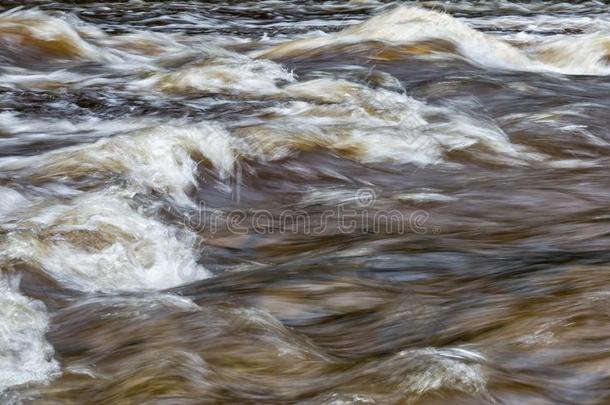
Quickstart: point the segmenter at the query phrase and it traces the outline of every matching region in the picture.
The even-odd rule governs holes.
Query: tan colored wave
[[[0,46],[1,52],[6,53],[18,59],[42,57],[46,58],[69,59],[79,58],[95,52],[95,47],[85,41],[76,29],[64,20],[50,16],[38,11],[17,11],[0,14]]]
[[[50,60],[63,60],[84,59],[105,62],[148,62],[166,52],[174,52],[186,49],[169,35],[144,31],[118,35],[109,35],[93,25],[87,24],[75,18],[60,18],[38,10],[26,10],[16,9],[0,14],[0,53],[10,57],[17,64],[23,63],[34,64]]]
[[[281,159],[301,151],[324,149],[345,157],[365,162],[379,162],[390,161],[424,165],[452,162],[451,154],[459,151],[476,160],[508,164],[522,164],[543,159],[543,156],[519,145],[513,144],[501,130],[489,123],[481,123],[450,109],[431,107],[406,95],[382,89],[372,89],[346,81],[325,79],[320,79],[285,86],[282,90],[282,96],[289,100],[280,106],[266,109],[261,112],[260,119],[234,129],[233,133],[246,141],[252,154],[257,157],[267,159]]]
[[[253,57],[278,59],[309,57],[328,52],[353,52],[364,53],[368,58],[384,60],[396,60],[413,56],[425,57],[436,56],[465,58],[474,64],[489,68],[574,74],[606,75],[610,73],[607,63],[610,50],[610,36],[604,32],[585,35],[560,35],[519,44],[518,48],[503,37],[478,31],[465,23],[447,14],[413,7],[400,6],[386,13],[373,17],[368,20],[339,32],[318,37],[295,40],[253,53]]]

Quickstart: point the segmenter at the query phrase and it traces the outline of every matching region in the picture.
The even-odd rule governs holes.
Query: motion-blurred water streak
[[[83,404],[147,403],[408,404],[462,403],[603,404],[610,402],[610,114],[610,7],[601,2],[418,1],[280,1],[132,2],[0,1],[0,403]]]

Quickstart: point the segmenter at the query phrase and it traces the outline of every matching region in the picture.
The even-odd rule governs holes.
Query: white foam
[[[32,143],[73,140],[83,143],[118,134],[124,134],[150,127],[156,122],[151,120],[134,118],[115,120],[101,120],[95,117],[86,117],[81,121],[75,122],[65,119],[38,119],[24,118],[13,112],[1,112],[0,117],[0,131],[3,135],[0,139],[0,147],[11,147],[28,145]]]
[[[255,60],[243,55],[211,47],[207,47],[201,51],[207,53],[206,57],[201,61],[187,65],[175,71],[163,72],[157,72],[144,79],[132,82],[130,86],[134,88],[149,88],[169,93],[196,92],[216,93],[257,97],[276,94],[278,90],[277,84],[281,82],[290,82],[294,81],[293,75],[278,64],[267,60]]]
[[[198,264],[195,249],[198,239],[192,232],[167,225],[132,208],[120,190],[112,188],[101,192],[85,194],[76,197],[68,203],[33,207],[20,218],[16,219],[19,227],[11,229],[6,238],[3,254],[5,258],[22,260],[39,266],[62,284],[75,289],[90,291],[140,290],[163,289],[209,277],[207,270]]]
[[[153,217],[154,208],[147,215],[132,199],[134,193],[154,191],[165,194],[177,204],[193,205],[186,192],[197,182],[199,158],[203,156],[224,177],[234,168],[235,151],[229,136],[221,127],[210,124],[187,124],[176,122],[135,131],[131,134],[105,138],[92,144],[80,145],[29,157],[13,157],[0,159],[0,168],[16,177],[42,176],[50,182],[42,189],[29,191],[31,196],[19,194],[11,189],[1,190],[7,201],[5,206],[10,215],[2,217],[2,227],[7,233],[2,248],[2,258],[23,260],[41,268],[64,285],[81,290],[140,290],[163,289],[209,277],[207,270],[197,263],[198,236],[188,230],[165,224]],[[82,193],[60,189],[63,199],[44,197],[47,187],[53,188],[53,194],[66,176],[84,174],[122,174],[128,181],[97,191]]]
[[[5,276],[0,275],[0,394],[10,387],[35,382],[44,382],[58,375],[60,371],[59,363],[53,358],[53,350],[44,337],[48,327],[48,318],[44,305],[40,302],[25,297],[17,291],[18,279],[10,279]]]
[[[263,110],[264,119],[239,129],[239,133],[248,141],[255,156],[265,156],[269,159],[282,159],[300,148],[316,146],[330,149],[365,162],[378,162],[391,161],[423,165],[443,163],[444,153],[456,150],[468,150],[480,158],[508,164],[521,164],[533,160],[542,160],[541,156],[512,143],[501,129],[489,122],[482,122],[448,108],[431,107],[404,94],[382,89],[372,89],[342,80],[319,79],[287,86],[283,90],[285,97],[301,100],[287,102],[280,106]],[[494,153],[476,152],[472,147],[480,144]],[[432,116],[445,115],[444,120],[431,122]]]
[[[400,201],[428,202],[444,202],[456,200],[453,197],[438,193],[430,192],[415,192],[413,193],[406,193],[395,196],[396,199]]]
[[[63,50],[68,54],[62,56],[71,56],[109,62],[117,62],[121,59],[107,52],[84,39],[80,31],[85,31],[85,24],[81,23],[81,27],[77,27],[72,21],[51,16],[39,10],[33,9],[28,10],[20,9],[13,9],[0,14],[0,32],[6,32],[4,38],[6,46],[15,51],[20,51],[29,45],[27,36],[31,37],[40,44],[47,44],[51,47],[61,43],[59,53]],[[89,37],[105,35],[100,30],[90,25],[86,27],[86,32]]]
[[[582,36],[563,36],[544,39],[537,37],[538,41],[530,46],[519,49],[500,37],[478,31],[461,21],[446,14],[414,7],[399,6],[390,11],[371,18],[362,23],[339,32],[315,38],[300,39],[275,46],[269,49],[254,52],[252,56],[277,58],[298,54],[318,48],[369,41],[380,41],[395,45],[408,44],[431,40],[447,41],[455,46],[459,54],[475,64],[490,68],[571,74],[582,74],[605,75],[610,73],[605,60],[609,53],[610,45],[610,36],[604,31]]]
[[[7,187],[0,186],[0,219],[4,218],[14,210],[28,203],[28,201],[22,194],[15,190]]]
[[[169,124],[153,126],[128,135],[102,139],[92,144],[79,145],[30,157],[13,157],[0,159],[0,166],[3,170],[19,172],[20,175],[40,175],[57,178],[79,172],[106,172],[123,174],[129,179],[131,188],[134,192],[155,190],[167,194],[177,202],[186,205],[191,204],[186,192],[195,185],[198,165],[197,155],[203,156],[217,169],[220,176],[225,176],[233,170],[235,153],[230,137],[223,128],[217,125],[203,123],[197,124],[187,124],[176,122],[175,125]],[[122,126],[105,123],[102,127],[115,130]],[[133,129],[138,129],[139,125],[134,125]]]
[[[480,392],[485,389],[486,379],[481,364],[485,362],[485,358],[479,353],[469,350],[458,348],[448,348],[442,349],[427,348],[401,351],[398,356],[390,361],[401,362],[406,362],[407,371],[405,376],[399,383],[402,390],[420,395],[428,392],[446,388],[472,393]]]
[[[543,39],[540,43],[530,47],[526,50],[536,60],[553,70],[561,73],[570,74],[599,75],[605,75],[610,74],[610,68],[607,59],[610,55],[610,35],[606,31],[582,35],[562,35]]]

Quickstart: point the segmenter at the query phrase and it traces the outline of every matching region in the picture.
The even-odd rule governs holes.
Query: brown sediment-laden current
[[[610,7],[601,2],[423,1],[283,1],[129,2],[0,1],[0,402],[10,404],[448,404],[607,404],[610,399]]]

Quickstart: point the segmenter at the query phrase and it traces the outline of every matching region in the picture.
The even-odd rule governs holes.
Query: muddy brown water
[[[0,11],[0,401],[4,403],[179,404],[221,403],[334,404],[514,404],[602,404],[610,402],[610,175],[609,91],[610,13],[603,2],[384,2],[380,1],[144,2],[1,2]]]

